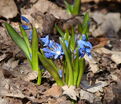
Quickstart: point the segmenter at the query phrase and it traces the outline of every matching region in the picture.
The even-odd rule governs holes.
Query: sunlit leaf
[[[66,5],[66,9],[69,14],[72,14],[73,12],[73,5],[69,4],[68,2],[64,1],[65,5]]]
[[[78,15],[80,12],[80,10],[81,6],[80,8],[81,4],[81,0],[75,0],[73,8],[73,13],[74,15]]]
[[[22,38],[15,30],[10,24],[6,23],[5,22],[5,26],[8,32],[8,33],[13,40],[19,47],[19,49],[20,47],[23,52],[24,52],[26,56],[29,60],[31,63],[31,60],[28,48],[26,43]]]
[[[81,86],[80,85],[81,80],[85,69],[85,59],[84,58],[80,58],[79,61],[79,73],[77,83],[77,87]]]
[[[59,85],[63,85],[63,83],[59,75],[57,70],[58,70],[52,61],[53,60],[47,59],[44,55],[44,54],[38,52],[39,58],[41,62],[46,69],[53,77],[57,83]]]
[[[25,41],[29,51],[29,54],[32,54],[31,48],[30,45],[31,47],[27,34],[23,28],[23,27],[20,26],[21,33],[23,37],[24,41]]]
[[[88,41],[88,35],[87,35],[89,32],[89,20],[90,22],[89,14],[87,12],[84,16],[84,19],[82,25],[82,34],[85,34],[87,38]]]
[[[33,32],[32,43],[32,64],[33,70],[38,70],[38,39],[37,32],[35,28],[33,28]]]
[[[70,85],[68,86],[73,85],[73,73],[71,59],[71,54],[68,53],[70,53],[66,46],[65,41],[61,38],[60,37],[60,42],[63,48],[63,49],[65,56],[67,64],[67,65],[69,72],[69,78],[68,85]]]

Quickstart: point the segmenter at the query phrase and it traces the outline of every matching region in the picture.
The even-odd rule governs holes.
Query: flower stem
[[[77,83],[77,87],[81,86],[80,85],[80,84],[82,77],[83,74],[85,69],[85,59],[83,58],[81,58],[79,62],[79,65],[80,69],[78,78]]]
[[[79,58],[78,56],[75,60],[74,65],[74,85],[76,86],[78,78],[79,72],[79,59],[77,58]]]
[[[40,85],[41,85],[42,73],[42,72],[39,68],[38,70],[38,75],[37,84]]]
[[[71,51],[70,53],[68,49],[66,46],[65,41],[61,38],[60,37],[60,42],[63,48],[63,52],[64,51],[67,64],[68,71],[69,75],[68,82],[68,86],[73,85],[73,71],[72,67],[71,56],[70,57],[71,53],[70,55]]]

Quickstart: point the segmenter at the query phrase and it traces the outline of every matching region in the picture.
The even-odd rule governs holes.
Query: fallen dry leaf
[[[44,92],[45,96],[49,96],[58,97],[62,95],[62,88],[61,87],[57,85],[53,85],[51,88]]]
[[[16,5],[14,1],[15,0],[0,0],[0,16],[4,17],[8,19],[8,18],[12,18],[16,16],[18,12]]]
[[[89,92],[85,91],[81,89],[80,92],[80,99],[84,99],[90,102],[91,103],[93,103],[95,98],[95,95]]]
[[[71,99],[76,100],[78,99],[76,98],[80,95],[75,91],[75,86],[71,86],[69,87],[66,85],[62,87],[64,91],[63,90],[63,94],[69,96]]]
[[[92,93],[94,93],[98,91],[102,91],[104,86],[105,88],[108,84],[109,83],[102,81],[100,81],[93,86],[90,86],[92,87],[85,89],[88,91]]]
[[[94,58],[91,58],[91,59],[86,55],[84,56],[85,60],[89,63],[90,70],[94,73],[97,73],[95,72],[99,71],[99,67],[98,67],[97,63]]]

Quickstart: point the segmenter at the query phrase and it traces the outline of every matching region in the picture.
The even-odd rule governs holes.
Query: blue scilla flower
[[[27,25],[20,25],[22,26],[24,30],[30,30],[30,27]]]
[[[21,20],[25,21],[27,24],[27,25],[20,25],[22,26],[24,30],[29,30],[29,39],[32,40],[32,32],[30,24],[31,24],[29,20],[29,18],[28,20],[25,16],[21,16]],[[28,24],[29,24],[30,25],[28,25]]]
[[[46,57],[49,58],[55,58],[53,59],[61,58],[62,55],[64,55],[64,53],[62,49],[62,46],[59,44],[53,41],[50,41],[51,45],[49,44],[48,43],[49,46],[45,48],[43,48],[43,50],[45,54]]]
[[[62,46],[61,45],[57,43],[52,40],[49,40],[49,36],[48,35],[44,38],[40,38],[40,39],[43,43],[43,46],[45,46],[45,48],[43,48],[44,53],[47,58],[55,58],[53,59],[61,58],[61,57],[64,53],[62,49]]]
[[[82,39],[77,41],[77,44],[79,48],[79,54],[81,57],[85,57],[84,56],[86,53],[91,59],[91,53],[92,45],[88,40],[87,42],[86,37],[83,33],[82,38]]]
[[[26,23],[30,23],[30,22],[25,16],[21,16],[21,20],[25,21]]]

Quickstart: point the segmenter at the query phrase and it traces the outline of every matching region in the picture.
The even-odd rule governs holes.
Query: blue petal
[[[85,43],[88,44],[86,45],[92,49],[92,44],[89,42]]]
[[[56,55],[56,52],[48,48],[43,48],[43,51],[47,53],[52,53],[50,54]]]
[[[57,51],[62,51],[62,46],[61,45],[57,43],[55,48],[56,48]]]
[[[85,47],[90,47],[88,48],[92,49],[92,44],[91,43],[87,41],[88,42],[84,41],[80,43],[82,43]]]
[[[49,41],[49,36],[48,35],[44,38],[40,38],[40,39],[44,44],[44,46],[48,46],[50,39]]]
[[[85,41],[86,41],[86,35],[82,34],[82,40]]]
[[[30,29],[29,26],[25,25],[21,25],[24,29],[25,30],[29,30]]]
[[[57,53],[54,57],[54,59],[57,59],[59,56]]]
[[[50,40],[48,46],[50,48],[52,48],[54,45],[54,41]]]
[[[29,39],[32,40],[32,31],[30,31],[29,34]]]
[[[90,48],[86,48],[86,50],[84,50],[88,53],[91,53],[91,49]]]
[[[52,49],[51,51],[49,48],[43,48],[42,50],[45,52],[51,53]]]
[[[78,40],[77,43],[80,49],[81,48],[86,48],[84,47],[85,41],[81,40],[80,40]]]
[[[53,56],[53,54],[49,53],[44,53],[47,58],[52,58]]]
[[[79,56],[84,57],[85,53],[85,50],[83,49],[79,49]]]
[[[26,18],[27,17],[22,16],[21,15],[21,19],[26,22],[29,23],[31,22]]]

